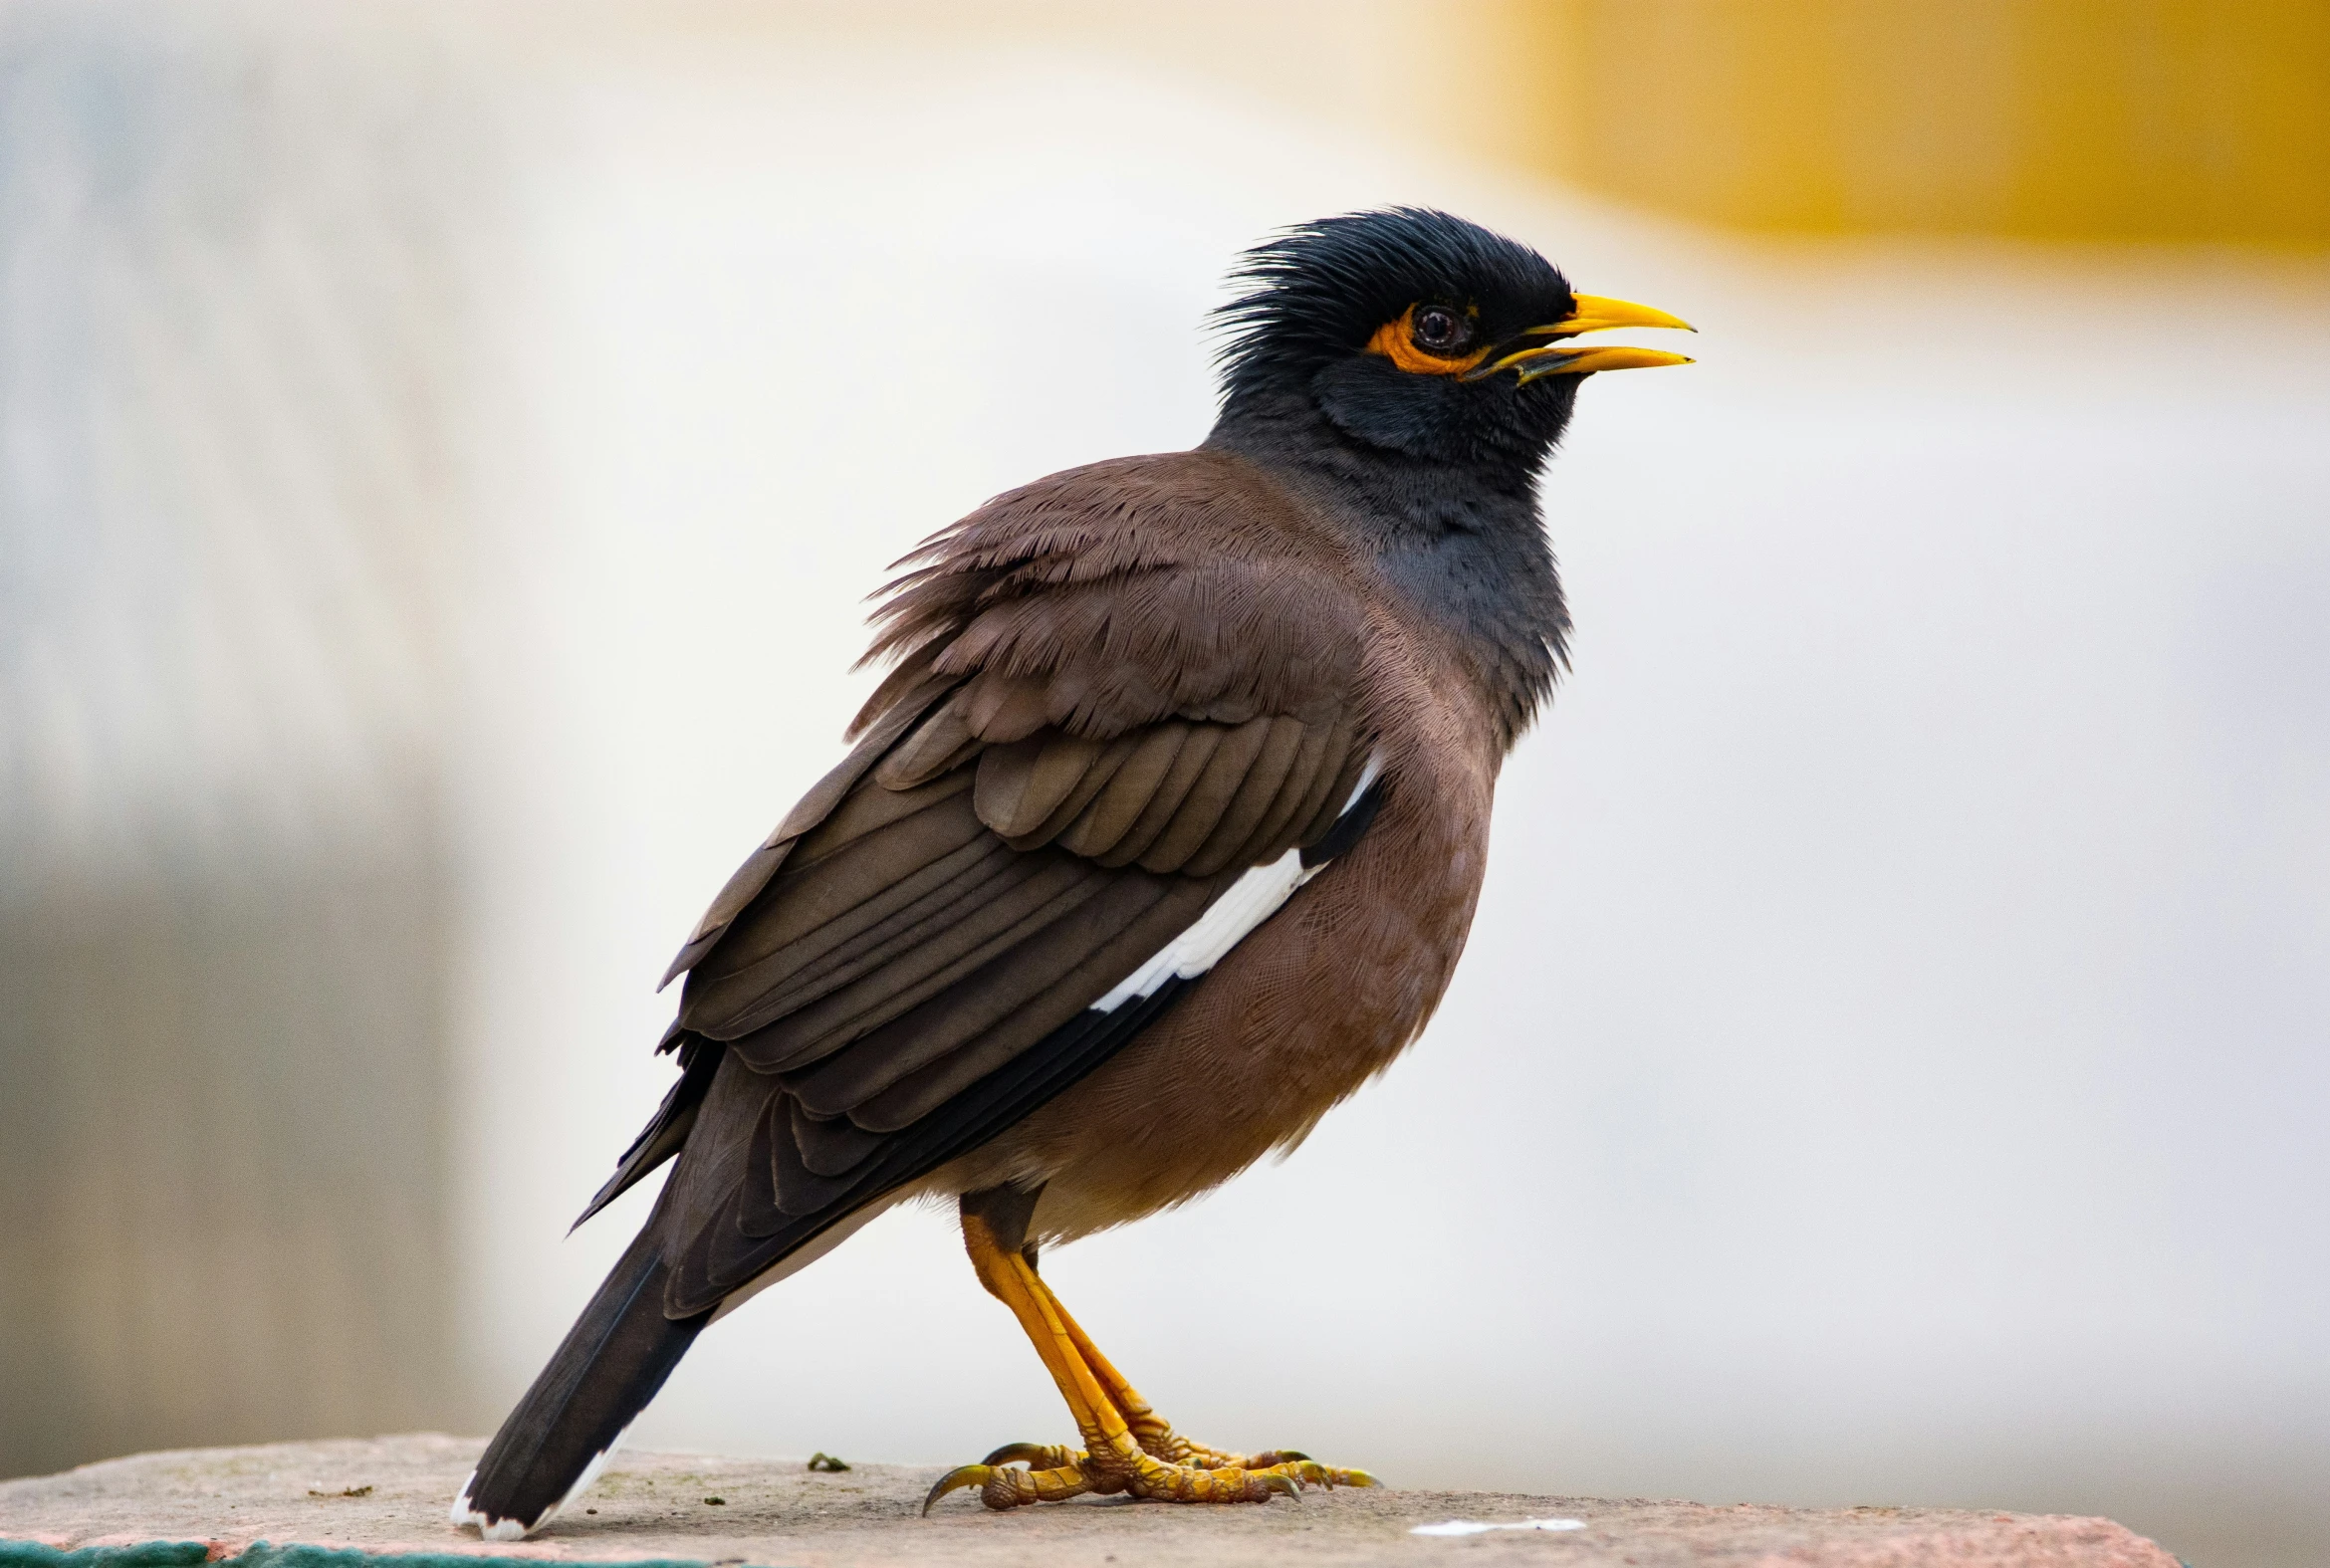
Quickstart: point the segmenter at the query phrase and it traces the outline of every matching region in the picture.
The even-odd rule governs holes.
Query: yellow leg
[[[1249,1456],[1209,1448],[1176,1433],[1105,1356],[1069,1314],[1045,1281],[1031,1271],[1032,1280],[1108,1399],[1123,1416],[1132,1435],[1146,1454],[1170,1462],[1215,1468],[1236,1467],[1252,1470],[1282,1467],[1311,1484],[1371,1486],[1378,1483],[1368,1471],[1320,1465],[1298,1451],[1273,1450]]]
[[[1252,1459],[1205,1449],[1175,1435],[1064,1311],[1021,1249],[1006,1244],[986,1219],[966,1211],[963,1220],[966,1246],[983,1285],[1014,1312],[1069,1407],[1084,1449],[1013,1445],[941,1478],[926,1498],[924,1511],[949,1491],[976,1486],[988,1507],[999,1509],[1098,1492],[1189,1502],[1264,1501],[1277,1492],[1296,1496],[1304,1479],[1333,1484],[1375,1484],[1365,1472],[1328,1469],[1300,1456],[1261,1455]],[[1015,1458],[1031,1461],[1028,1469],[1007,1462]]]

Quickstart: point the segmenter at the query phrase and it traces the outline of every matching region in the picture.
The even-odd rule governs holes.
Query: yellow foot
[[[1036,1272],[1034,1247],[1026,1243],[1026,1226],[1036,1195],[999,1187],[963,1198],[964,1241],[984,1286],[1012,1309],[1068,1405],[1084,1449],[1009,1444],[978,1464],[960,1466],[942,1477],[926,1496],[923,1513],[953,1490],[977,1487],[986,1506],[997,1510],[1097,1492],[1179,1502],[1262,1502],[1279,1493],[1297,1498],[1304,1484],[1372,1486],[1378,1483],[1366,1471],[1326,1467],[1297,1453],[1274,1451],[1249,1456],[1215,1451],[1179,1438],[1101,1354]]]
[[[1059,1501],[1087,1493],[1126,1493],[1137,1497],[1176,1502],[1261,1502],[1278,1493],[1297,1499],[1305,1484],[1371,1486],[1379,1483],[1367,1471],[1324,1466],[1297,1453],[1275,1451],[1250,1456],[1224,1454],[1176,1439],[1179,1453],[1170,1458],[1124,1445],[1122,1452],[1104,1448],[1097,1460],[1086,1452],[1059,1446],[1013,1444],[997,1450],[980,1463],[961,1466],[942,1477],[926,1496],[923,1513],[951,1491],[976,1487],[988,1508],[1002,1510],[1040,1501]]]
[[[1275,1494],[1298,1497],[1302,1482],[1284,1467],[1250,1470],[1241,1467],[1209,1468],[1168,1463],[1134,1450],[1129,1456],[1105,1452],[1097,1460],[1082,1450],[1043,1449],[1043,1456],[1066,1461],[1042,1468],[986,1463],[961,1466],[939,1479],[925,1499],[924,1512],[950,1491],[977,1486],[987,1508],[1001,1510],[1042,1501],[1059,1501],[1086,1493],[1122,1493],[1162,1501],[1216,1503],[1267,1501]]]
[[[1380,1484],[1367,1470],[1320,1465],[1300,1451],[1274,1450],[1250,1456],[1215,1450],[1175,1433],[1170,1424],[1150,1410],[1133,1390],[1109,1391],[1134,1408],[1125,1412],[1131,1434],[1144,1452],[1166,1462],[1205,1468],[1285,1469],[1306,1483],[1328,1486],[1372,1486]]]

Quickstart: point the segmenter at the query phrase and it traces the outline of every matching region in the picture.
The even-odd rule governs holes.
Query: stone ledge
[[[938,1469],[866,1463],[838,1473],[810,1472],[801,1462],[625,1452],[574,1509],[529,1542],[486,1544],[446,1523],[445,1507],[483,1446],[480,1441],[417,1434],[392,1438],[147,1454],[47,1476],[0,1482],[0,1558],[10,1542],[67,1550],[166,1541],[202,1541],[212,1562],[243,1556],[255,1543],[316,1547],[371,1553],[583,1562],[679,1560],[728,1568],[854,1568],[858,1565],[1021,1568],[1236,1568],[1243,1564],[1543,1566],[1554,1568],[2178,1568],[2169,1552],[2106,1519],[1913,1508],[1808,1509],[1400,1489],[1309,1491],[1300,1501],[1230,1507],[1180,1507],[1097,1498],[998,1515],[957,1494],[923,1520],[917,1509]],[[1413,1528],[1457,1519],[1504,1524],[1533,1519],[1579,1520],[1578,1527],[1418,1536]]]

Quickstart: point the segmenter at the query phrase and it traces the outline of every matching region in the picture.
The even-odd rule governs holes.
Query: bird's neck
[[[1521,734],[1549,694],[1564,660],[1568,620],[1556,566],[1537,512],[1533,470],[1516,465],[1464,465],[1422,460],[1355,441],[1334,426],[1307,398],[1243,398],[1225,410],[1203,447],[1235,453],[1266,469],[1324,510],[1369,552],[1386,587],[1447,634],[1474,677],[1508,747]]]

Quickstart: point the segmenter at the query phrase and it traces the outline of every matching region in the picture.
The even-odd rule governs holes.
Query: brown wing
[[[731,882],[673,968],[689,971],[675,1040],[689,1050],[694,1099],[659,1114],[610,1189],[645,1173],[637,1158],[684,1142],[664,1249],[675,1270],[665,1305],[676,1317],[704,1310],[851,1212],[991,1138],[1119,1049],[1194,981],[1170,979],[1105,1010],[1095,1006],[1201,916],[1244,873],[1324,838],[1353,794],[1369,748],[1351,693],[1362,623],[1356,592],[1283,498],[1236,460],[1193,454],[1078,470],[990,504],[936,541],[886,608],[882,650],[903,662],[859,720],[865,739]]]

